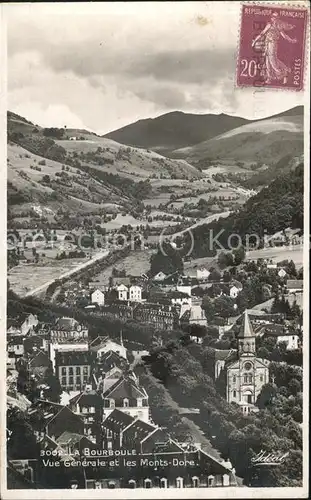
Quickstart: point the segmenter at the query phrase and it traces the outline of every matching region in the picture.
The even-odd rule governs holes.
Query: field
[[[68,259],[59,261],[53,260],[41,264],[39,263],[20,264],[8,271],[8,278],[12,290],[19,295],[23,296],[32,290],[40,286],[53,279],[56,279],[66,272],[72,269],[83,262],[85,262],[85,259]]]
[[[99,274],[93,277],[92,281],[99,281],[103,283],[108,284],[113,268],[120,270],[125,270],[127,275],[139,276],[143,273],[146,273],[150,268],[150,258],[153,252],[148,250],[136,251],[131,252],[128,256],[114,264],[106,268]]]

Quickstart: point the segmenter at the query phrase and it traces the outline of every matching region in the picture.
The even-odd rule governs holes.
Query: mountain
[[[213,161],[221,159],[222,161],[251,163],[256,162],[271,164],[277,162],[286,155],[293,157],[303,154],[303,107],[299,106],[269,118],[251,122],[235,128],[190,147],[182,148],[174,151],[172,155],[174,157],[184,158],[191,162],[207,160]]]
[[[104,208],[110,209],[117,206],[129,207],[155,193],[160,187],[161,182],[167,182],[173,179],[193,180],[202,178],[201,172],[183,159],[169,159],[152,151],[129,147],[85,130],[61,128],[43,128],[12,112],[8,112],[7,118],[8,152],[7,164],[8,170],[8,204],[14,211],[25,212],[35,204],[47,203],[53,213],[62,208],[71,213],[78,211],[95,213]]]
[[[215,255],[216,251],[219,247],[216,241],[214,248],[213,246],[213,238],[219,234],[218,242],[226,249],[229,244],[237,245],[231,241],[230,236],[235,235],[239,235],[244,243],[248,234],[250,239],[249,244],[253,243],[251,236],[256,235],[260,238],[270,234],[274,234],[289,227],[303,231],[303,202],[304,180],[304,171],[303,164],[300,164],[292,171],[287,174],[279,176],[268,186],[255,195],[248,199],[246,203],[237,211],[231,214],[226,218],[220,219],[208,224],[197,226],[193,231],[193,239],[194,243],[193,258],[209,255]]]
[[[249,121],[243,118],[222,114],[192,114],[175,111],[160,116],[152,119],[143,119],[111,132],[105,135],[104,137],[132,146],[140,147],[153,150],[169,156],[170,152],[176,149],[194,145],[204,140],[209,139],[237,127],[247,124]]]

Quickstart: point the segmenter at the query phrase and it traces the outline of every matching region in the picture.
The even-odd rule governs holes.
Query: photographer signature
[[[289,456],[289,452],[283,453],[274,453],[264,452],[262,449],[257,455],[251,458],[251,460],[252,464],[259,465],[279,465]]]

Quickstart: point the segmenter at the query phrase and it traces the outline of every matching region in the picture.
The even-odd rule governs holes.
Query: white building
[[[92,304],[104,305],[105,303],[105,296],[103,292],[98,289],[91,294],[91,300]]]
[[[203,280],[208,279],[208,278],[210,275],[210,271],[203,267],[204,268],[198,269],[197,268],[196,276],[198,280]]]
[[[238,294],[240,293],[241,289],[234,285],[230,287],[230,297],[233,298],[237,298]]]
[[[299,338],[297,334],[283,334],[285,335],[281,335],[277,336],[277,344],[283,342],[287,344],[286,350],[295,350],[299,348]]]
[[[156,274],[153,278],[154,281],[158,281],[160,282],[164,280],[167,276],[166,274],[161,271],[160,272]]]
[[[191,293],[192,287],[187,285],[177,285],[176,288],[176,290],[185,294],[189,296],[191,296]]]
[[[282,267],[278,272],[278,276],[281,278],[284,278],[285,277],[287,273],[286,272]]]
[[[90,351],[96,352],[96,354],[97,358],[101,358],[104,354],[110,351],[112,351],[116,353],[120,356],[126,359],[127,359],[127,351],[126,346],[125,348],[122,341],[122,339],[120,344],[106,337],[102,338],[98,338],[93,341],[90,346]]]
[[[122,284],[118,286],[117,285],[116,290],[118,294],[118,299],[122,301],[124,301],[128,300],[128,287],[126,287],[126,286]]]
[[[129,299],[130,301],[134,301],[141,302],[142,300],[142,289],[141,287],[137,285],[134,285],[129,288]]]

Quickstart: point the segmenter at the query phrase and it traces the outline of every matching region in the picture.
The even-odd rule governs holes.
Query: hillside
[[[205,159],[216,160],[220,158],[223,160],[244,162],[248,163],[255,162],[275,163],[283,157],[287,155],[298,156],[303,153],[303,114],[290,115],[279,117],[274,117],[244,125],[188,148],[184,148],[174,151],[174,157],[186,158],[189,161],[201,161]]]
[[[247,119],[221,114],[217,115],[213,114],[192,114],[176,111],[151,119],[152,118],[137,121],[124,127],[106,134],[105,137],[128,145],[154,150],[167,155],[174,150],[180,148],[196,144],[204,140],[209,139],[225,132],[248,123]]]
[[[233,213],[224,219],[220,219],[209,224],[199,226],[193,230],[194,242],[193,258],[211,255],[215,255],[215,251],[220,248],[217,243],[213,244],[213,238],[219,234],[218,240],[224,248],[229,248],[230,241],[233,246],[237,245],[237,237],[230,239],[230,235],[239,235],[245,244],[247,234],[249,237],[249,244],[255,243],[255,238],[250,236],[256,234],[261,239],[266,235],[271,235],[288,227],[303,230],[303,197],[304,175],[303,164],[300,164],[295,170],[274,180],[271,184],[252,197],[242,206],[240,210]]]
[[[47,205],[50,213],[54,213],[61,208],[70,213],[82,212],[97,213],[103,209],[110,211],[118,207],[128,209],[149,196],[156,195],[161,186],[151,184],[150,179],[159,183],[174,179],[178,182],[200,179],[202,175],[200,171],[182,159],[172,160],[151,151],[126,146],[84,130],[71,129],[43,128],[14,113],[8,112],[8,204],[13,215],[31,210],[34,205]]]

